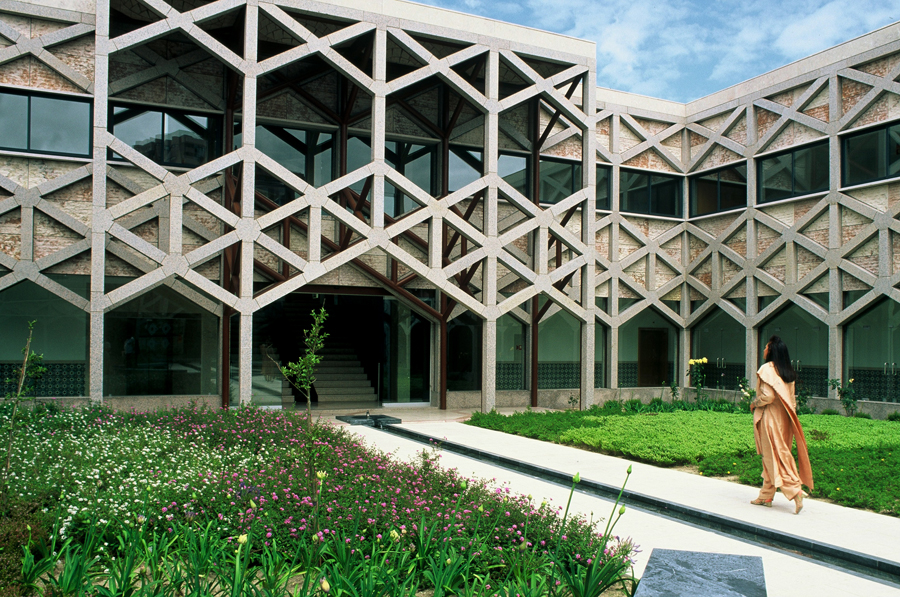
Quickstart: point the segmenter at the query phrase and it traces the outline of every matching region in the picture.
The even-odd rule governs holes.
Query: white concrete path
[[[573,474],[578,471],[583,478],[619,486],[624,479],[627,466],[633,466],[629,489],[753,523],[895,561],[900,561],[900,520],[808,499],[800,516],[793,515],[793,504],[779,494],[773,508],[754,507],[747,503],[757,495],[757,489],[724,481],[657,467],[452,422],[429,422],[403,424],[411,430]],[[762,556],[769,597],[887,596],[900,597],[900,586],[880,582],[779,550],[770,549],[721,533],[630,508],[616,526],[616,534],[633,538],[641,551],[634,569],[640,577],[653,548],[661,548]],[[462,473],[507,483],[513,491],[564,506],[568,495],[567,488],[463,456],[444,451],[440,459],[444,466],[456,468]],[[406,460],[424,449],[423,444],[371,428],[351,427],[352,431],[363,437],[371,445]],[[609,516],[612,501],[576,492],[571,507],[596,518]]]

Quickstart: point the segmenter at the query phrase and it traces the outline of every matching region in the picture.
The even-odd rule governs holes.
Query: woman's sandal
[[[751,505],[757,505],[767,507],[772,507],[772,499],[758,498],[750,501]]]
[[[809,496],[805,492],[801,490],[800,492],[796,494],[793,500],[795,503],[795,514],[799,514],[803,507],[803,498]]]

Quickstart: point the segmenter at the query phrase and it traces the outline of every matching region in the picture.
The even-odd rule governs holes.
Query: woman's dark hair
[[[789,355],[788,348],[779,336],[773,335],[769,340],[767,344],[768,348],[768,356],[765,362],[772,362],[779,376],[786,383],[796,382],[797,376],[793,367]]]

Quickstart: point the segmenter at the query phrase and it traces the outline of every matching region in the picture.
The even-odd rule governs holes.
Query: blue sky
[[[424,3],[591,40],[597,42],[598,86],[683,102],[696,99],[900,20],[900,0],[665,0],[418,0]]]

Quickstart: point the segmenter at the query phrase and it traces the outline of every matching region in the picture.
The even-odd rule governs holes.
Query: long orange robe
[[[758,455],[762,455],[763,471],[763,486],[758,497],[769,500],[774,496],[776,488],[781,487],[782,492],[790,501],[802,490],[801,483],[812,489],[813,481],[806,442],[802,427],[797,417],[793,382],[787,384],[781,379],[772,363],[768,362],[758,369],[757,394],[751,407],[754,412],[754,432]],[[799,470],[791,452],[792,443],[796,438]]]

